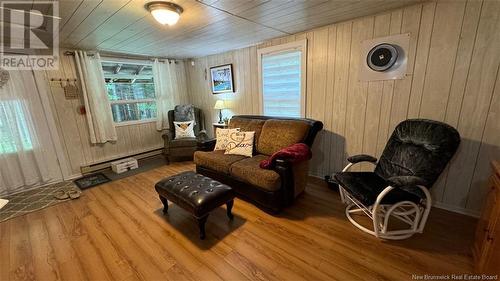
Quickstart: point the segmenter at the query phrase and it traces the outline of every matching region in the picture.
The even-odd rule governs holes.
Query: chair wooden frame
[[[342,202],[347,204],[345,213],[349,221],[356,227],[365,232],[381,239],[396,240],[406,239],[412,236],[416,233],[422,233],[426,224],[432,204],[431,195],[427,187],[421,185],[417,185],[425,195],[426,198],[422,199],[419,204],[409,201],[402,201],[392,205],[386,204],[381,204],[384,197],[396,187],[388,185],[378,196],[374,204],[370,206],[365,206],[339,185],[339,189]],[[352,214],[358,214],[363,213],[373,221],[373,229],[370,229],[357,222],[352,216]],[[392,217],[399,220],[409,226],[407,229],[389,230],[389,219]],[[349,163],[341,172],[347,172],[355,163]],[[365,163],[370,161],[361,161]],[[375,165],[377,163],[369,162]]]

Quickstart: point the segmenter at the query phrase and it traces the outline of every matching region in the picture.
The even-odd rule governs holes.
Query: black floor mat
[[[88,175],[75,180],[74,181],[74,182],[81,190],[96,186],[105,183],[112,181],[107,176],[102,173],[93,173],[95,174]]]

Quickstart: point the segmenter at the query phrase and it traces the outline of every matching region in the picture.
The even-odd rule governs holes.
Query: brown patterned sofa
[[[305,161],[294,165],[284,159],[277,159],[272,170],[261,169],[259,165],[262,160],[266,159],[272,154],[295,143],[304,143],[311,147],[317,134],[323,127],[322,122],[309,119],[291,118],[280,118],[263,116],[242,115],[231,118],[229,128],[239,128],[243,131],[255,131],[254,150],[253,157],[247,157],[236,155],[225,155],[223,151],[197,151],[194,155],[194,160],[197,172],[229,185],[235,190],[238,197],[248,200],[265,209],[274,212],[279,212],[282,208],[292,204],[296,196],[304,190],[307,180],[309,161]],[[213,150],[216,141],[212,139],[212,145],[203,144]]]

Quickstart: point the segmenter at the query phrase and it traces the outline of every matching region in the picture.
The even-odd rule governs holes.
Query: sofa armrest
[[[358,155],[354,155],[347,158],[348,162],[354,164],[362,162],[368,162],[375,163],[377,162],[377,158],[374,157],[369,155],[364,154],[360,154]]]
[[[282,158],[279,158],[275,159],[275,164],[276,168],[278,166],[281,168],[291,168],[293,164],[289,160]]]
[[[281,158],[277,158],[279,159],[275,159],[275,164],[273,170],[277,172],[280,176],[284,202],[284,207],[291,205],[293,203],[295,195],[295,187],[293,171],[293,164],[288,160]]]
[[[206,138],[207,139],[199,140],[198,139],[197,145],[197,149],[200,151],[213,151],[215,147],[216,141],[216,139],[212,139]]]

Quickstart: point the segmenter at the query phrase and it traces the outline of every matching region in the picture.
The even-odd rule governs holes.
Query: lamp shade
[[[226,108],[223,100],[217,100],[215,104],[214,109],[224,109]]]

